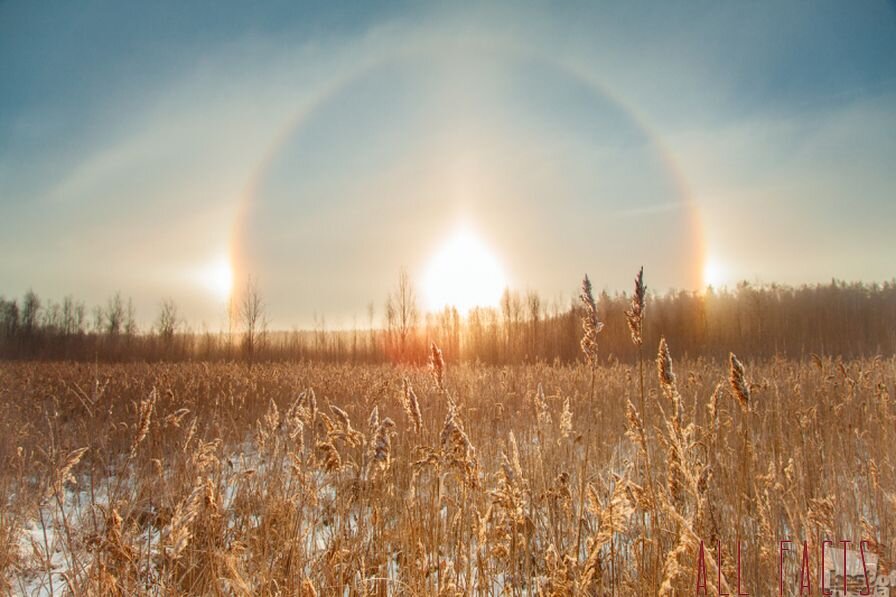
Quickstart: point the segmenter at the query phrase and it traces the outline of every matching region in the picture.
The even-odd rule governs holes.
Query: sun
[[[727,273],[725,267],[720,263],[718,259],[712,256],[707,256],[703,269],[703,282],[704,286],[710,286],[717,288],[725,283],[727,279]]]
[[[506,283],[502,268],[497,258],[469,229],[464,227],[459,230],[433,257],[428,265],[423,281],[423,287],[427,309],[437,311],[449,306],[457,308],[462,314],[466,314],[474,307],[493,307],[498,305]]]
[[[205,265],[198,272],[197,277],[199,283],[215,296],[219,300],[225,301],[230,297],[233,286],[233,271],[230,260],[225,253]]]

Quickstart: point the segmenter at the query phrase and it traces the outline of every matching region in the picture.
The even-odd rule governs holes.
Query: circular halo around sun
[[[331,325],[351,325],[352,317],[364,316],[373,304],[379,319],[382,302],[394,289],[399,269],[406,266],[425,310],[454,301],[460,306],[494,302],[498,279],[536,290],[547,300],[564,300],[587,271],[599,288],[628,289],[632,271],[645,264],[654,288],[699,287],[703,257],[700,224],[667,158],[650,133],[624,107],[578,75],[550,61],[510,52],[457,57],[455,49],[394,57],[350,77],[326,95],[285,133],[254,181],[240,217],[234,251],[237,282],[250,274],[263,286],[274,324],[312,325],[314,314],[326,314]],[[432,299],[433,256],[444,249],[446,222],[456,221],[459,212],[475,229],[478,240],[500,259],[500,276],[485,276],[487,289],[456,296],[443,289]]]

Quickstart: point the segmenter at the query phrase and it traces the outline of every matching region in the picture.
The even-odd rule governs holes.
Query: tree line
[[[571,362],[581,358],[583,304],[575,297],[566,302],[547,301],[535,292],[505,291],[498,307],[476,307],[465,315],[450,307],[435,313],[424,313],[418,308],[414,285],[404,270],[383,306],[381,322],[376,322],[374,303],[369,304],[367,327],[328,331],[322,319],[310,330],[270,331],[262,293],[251,279],[231,305],[228,329],[221,331],[198,331],[187,326],[172,299],[162,301],[150,327],[141,330],[132,301],[116,293],[104,304],[88,309],[84,303],[68,296],[58,302],[42,299],[31,290],[19,299],[0,297],[0,357],[7,359],[122,360],[240,360],[250,364],[264,360],[307,360],[369,363],[426,361],[430,343],[435,342],[448,360],[499,364]],[[647,292],[640,317],[643,343],[654,347],[662,336],[675,337],[676,351],[683,356],[717,358],[734,351],[757,359],[777,356],[801,358],[813,353],[852,357],[896,354],[896,281],[867,284],[833,280],[829,283],[799,286],[739,284],[730,290]],[[595,357],[598,362],[636,362],[639,348],[631,341],[627,312],[632,303],[632,292],[600,293],[594,301],[602,328]]]

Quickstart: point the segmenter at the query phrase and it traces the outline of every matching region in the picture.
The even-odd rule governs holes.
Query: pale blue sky
[[[366,303],[381,304],[401,264],[422,278],[429,259],[462,223],[472,228],[496,254],[512,287],[567,298],[586,270],[599,288],[625,289],[641,263],[653,288],[697,288],[707,257],[723,282],[745,279],[796,284],[840,278],[874,281],[894,277],[896,202],[896,16],[893,2],[649,3],[353,3],[209,3],[6,2],[0,9],[0,294],[20,295],[29,288],[56,299],[68,293],[99,303],[117,289],[134,298],[143,321],[151,319],[162,296],[173,296],[189,319],[217,327],[224,311],[208,280],[236,243],[238,261],[259,278],[275,326],[309,325],[317,312],[335,326],[365,319]]]

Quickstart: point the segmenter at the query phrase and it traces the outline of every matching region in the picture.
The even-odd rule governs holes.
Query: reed
[[[0,363],[0,484],[5,498],[0,513],[0,564],[5,592],[94,595],[189,594],[285,595],[378,594],[640,595],[692,593],[701,540],[711,589],[719,576],[724,591],[736,593],[736,544],[744,545],[741,585],[753,594],[777,594],[777,541],[786,534],[816,546],[818,536],[873,540],[869,549],[885,563],[896,562],[896,449],[892,441],[895,358],[847,360],[824,356],[805,360],[673,359],[674,344],[664,338],[656,346],[656,375],[644,378],[650,409],[640,410],[637,366],[619,363],[498,367],[447,362],[430,366],[258,362],[251,369],[228,363],[128,364]],[[798,578],[799,557],[786,562],[786,574]],[[598,420],[591,378],[601,397]],[[83,394],[74,388],[104,388]]]

